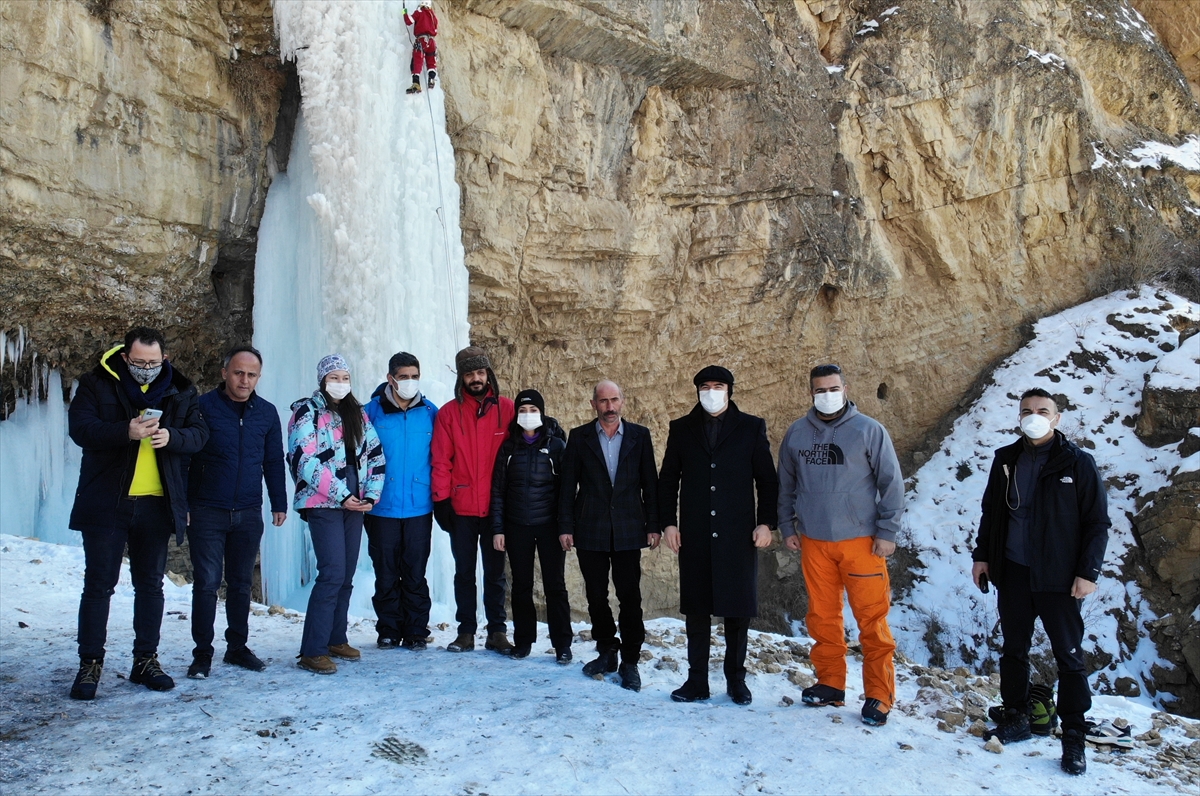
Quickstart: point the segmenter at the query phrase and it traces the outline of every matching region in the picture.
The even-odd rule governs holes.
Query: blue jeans
[[[110,601],[119,579],[123,555],[128,544],[131,578],[135,593],[133,616],[134,641],[133,652],[135,658],[153,655],[157,652],[164,606],[162,583],[165,571],[169,538],[176,528],[166,497],[141,497],[120,500],[114,528],[82,531],[85,556],[85,572],[78,619],[78,654],[83,659],[104,659]]]
[[[340,509],[318,508],[305,511],[317,563],[318,575],[309,599],[304,625],[300,655],[306,657],[326,656],[329,647],[347,643],[347,616],[361,541],[364,513]]]
[[[194,577],[193,588],[191,625],[195,656],[212,656],[217,598],[223,575],[226,582],[226,610],[227,628],[225,634],[228,651],[235,652],[246,648],[248,636],[248,622],[254,566],[264,528],[261,507],[235,511],[205,506],[191,508],[191,519],[187,533]]]

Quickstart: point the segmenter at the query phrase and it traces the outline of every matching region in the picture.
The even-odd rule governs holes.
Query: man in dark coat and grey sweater
[[[640,584],[642,547],[656,548],[661,537],[657,518],[656,489],[657,477],[650,433],[646,427],[622,420],[623,395],[619,385],[605,379],[595,386],[591,403],[598,419],[572,429],[563,457],[559,512],[559,538],[565,552],[576,548],[599,657],[582,667],[585,675],[595,676],[618,670],[618,651],[620,655],[619,675],[622,687],[639,692],[641,684],[637,666],[645,634],[642,616]],[[608,598],[609,569],[620,607],[618,639]]]
[[[973,579],[978,587],[984,575],[998,586],[998,607],[1003,639],[1000,673],[1004,716],[996,728],[985,734],[1007,744],[1029,739],[1030,648],[1035,619],[1040,617],[1056,659],[1059,681],[1057,712],[1063,726],[1061,767],[1074,776],[1085,773],[1085,715],[1092,705],[1082,646],[1084,627],[1081,609],[1083,599],[1095,591],[1106,549],[1109,526],[1105,488],[1093,458],[1056,430],[1060,416],[1054,397],[1045,389],[1035,388],[1022,394],[1019,411],[1022,439],[997,450],[982,503],[982,517],[973,557]]]
[[[666,451],[658,482],[659,518],[664,528],[664,543],[680,557],[680,609],[686,618],[689,672],[687,681],[671,695],[678,703],[709,699],[708,670],[711,615],[724,616],[726,645],[724,668],[728,694],[737,705],[749,705],[753,698],[744,678],[749,621],[757,615],[757,549],[769,546],[777,515],[778,481],[763,419],[741,412],[731,399],[735,380],[729,369],[708,365],[693,378],[700,400],[690,414],[671,422]]]

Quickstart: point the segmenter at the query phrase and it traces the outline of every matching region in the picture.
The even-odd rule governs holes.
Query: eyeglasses
[[[160,367],[163,363],[162,361],[152,362],[146,362],[130,359],[127,361],[130,366],[138,368],[149,369]]]

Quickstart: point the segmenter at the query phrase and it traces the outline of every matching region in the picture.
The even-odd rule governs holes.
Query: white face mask
[[[541,427],[543,423],[540,412],[526,412],[517,414],[517,422],[520,427],[527,431],[532,431]]]
[[[1051,420],[1041,415],[1031,414],[1023,418],[1020,423],[1020,427],[1023,433],[1031,440],[1036,440],[1044,437],[1051,431]]]
[[[703,389],[699,391],[699,401],[706,412],[713,415],[718,414],[726,408],[728,392],[724,390]]]
[[[420,384],[418,379],[407,379],[393,382],[393,388],[397,396],[402,400],[408,401],[413,399],[419,391]]]
[[[331,383],[327,383],[324,390],[335,400],[339,401],[343,399],[350,393],[352,388],[350,383],[335,382]]]
[[[817,394],[813,397],[813,403],[818,412],[825,415],[830,415],[835,414],[842,409],[844,402],[844,392],[840,390],[838,391],[821,393]]]

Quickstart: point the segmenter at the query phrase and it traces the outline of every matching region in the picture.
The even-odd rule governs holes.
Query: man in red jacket
[[[482,556],[484,578],[483,593],[488,636],[484,647],[506,655],[514,649],[507,638],[505,605],[506,583],[504,553],[493,549],[490,512],[492,474],[496,456],[516,415],[513,400],[500,395],[498,382],[485,351],[471,345],[456,354],[455,399],[440,408],[435,423],[432,442],[434,515],[441,527],[450,533],[455,565],[454,591],[457,608],[458,637],[446,648],[453,653],[474,650],[477,624],[476,548]]]
[[[410,94],[421,93],[420,72],[428,65],[428,87],[431,91],[436,85],[436,50],[437,19],[432,9],[432,0],[420,0],[417,9],[410,18],[406,8],[403,11],[405,25],[412,27],[414,38],[411,65],[413,84],[406,92]]]

